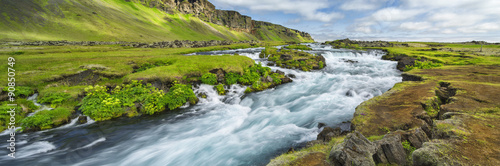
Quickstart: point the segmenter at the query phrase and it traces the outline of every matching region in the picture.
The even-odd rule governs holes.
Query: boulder
[[[341,135],[342,133],[340,127],[334,128],[329,127],[325,127],[317,136],[317,140],[322,140],[320,141],[328,142],[333,138]]]
[[[292,80],[288,77],[283,77],[285,78],[281,78],[282,82],[282,84],[294,81]]]
[[[78,117],[78,121],[76,121],[80,124],[88,123],[87,122],[87,116],[83,115],[81,115]]]
[[[397,65],[397,69],[399,70],[402,71],[407,67],[405,66],[413,66],[415,63],[415,58],[409,57],[403,57],[398,61]]]
[[[295,78],[297,77],[293,74],[288,74],[286,76],[291,78]]]
[[[283,71],[277,70],[274,72],[281,75],[285,75],[285,73]]]
[[[429,141],[429,137],[427,135],[421,128],[418,128],[412,131],[408,134],[407,135],[407,139],[411,145],[418,149],[419,148],[421,148],[424,142],[428,142]]]
[[[208,72],[215,74],[217,77],[217,81],[220,83],[224,83],[224,81],[225,71],[221,68],[217,68],[219,69],[213,69]]]
[[[406,162],[406,152],[401,142],[401,135],[397,134],[387,134],[382,140],[376,141],[373,143],[376,144],[376,152],[373,156],[373,160],[374,159],[376,163],[387,163],[391,164],[404,165]]]
[[[292,55],[286,54],[282,54],[281,56],[280,54],[280,58],[283,62],[284,61],[292,60],[293,59]]]
[[[416,150],[412,153],[412,157],[413,165],[416,166],[429,166],[448,165],[456,165],[459,163],[456,163],[441,152],[443,152],[451,150],[447,148],[450,146],[445,143],[441,142],[427,142],[423,144],[422,148],[420,148]]]
[[[375,165],[372,155],[376,153],[376,146],[362,135],[362,134],[357,131],[348,134],[344,140],[344,142],[333,147],[329,155],[329,159],[333,165],[338,166],[364,165]]]

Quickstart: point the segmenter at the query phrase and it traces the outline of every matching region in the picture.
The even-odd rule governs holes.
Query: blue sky
[[[210,0],[218,9],[229,10],[235,10],[256,20],[266,21],[279,24],[310,33],[316,41],[322,41],[347,38],[361,40],[419,41],[427,41],[450,42],[478,40],[493,42],[500,42],[500,0],[380,0],[254,0]]]

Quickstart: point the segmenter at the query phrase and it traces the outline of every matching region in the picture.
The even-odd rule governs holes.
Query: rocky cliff
[[[251,17],[243,15],[236,11],[222,10],[215,9],[215,6],[207,0],[136,0],[135,1],[141,3],[149,7],[157,8],[171,14],[178,12],[185,14],[191,14],[199,18],[204,21],[219,25],[226,26],[232,30],[249,33],[261,40],[277,40],[281,39],[285,41],[293,40],[308,41],[313,41],[312,37],[308,33],[299,31],[294,29],[287,28],[283,26],[267,22],[251,20],[253,19]],[[131,0],[126,1],[133,1],[135,0]]]

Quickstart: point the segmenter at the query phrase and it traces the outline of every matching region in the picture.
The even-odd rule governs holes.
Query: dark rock
[[[281,54],[280,57],[281,60],[284,61],[292,60],[293,58],[293,56],[288,54]]]
[[[288,74],[286,76],[291,78],[295,78],[297,77],[293,74]]]
[[[352,97],[354,95],[354,91],[352,90],[348,90],[345,95],[349,97]]]
[[[449,158],[448,155],[442,155],[443,152],[450,151],[449,146],[448,144],[440,142],[427,142],[423,144],[422,148],[420,148],[416,150],[412,153],[412,157],[413,165],[416,166],[428,166],[449,165],[463,165],[458,163],[452,159]]]
[[[87,116],[83,115],[81,115],[78,117],[78,121],[76,121],[80,124],[88,123],[87,122]]]
[[[354,63],[360,63],[358,61],[347,59],[348,60],[344,59],[343,60],[344,62],[353,64]]]
[[[217,78],[217,81],[220,83],[224,83],[224,77],[226,72],[221,68],[217,68],[219,69],[213,69],[208,72],[215,74],[216,74]]]
[[[271,62],[267,63],[267,66],[275,66],[275,63]]]
[[[341,135],[341,130],[338,126],[337,128],[325,127],[317,136],[317,140],[321,140],[325,142],[328,142],[333,138]]]
[[[415,64],[415,60],[417,59],[410,57],[402,57],[404,58],[400,58],[402,59],[398,61],[397,65],[397,69],[401,71],[403,71],[406,67],[407,66],[413,66]]]
[[[283,71],[277,70],[274,72],[281,75],[285,75],[285,73]]]
[[[423,81],[424,79],[420,76],[407,73],[402,73],[401,75],[402,77],[402,81]]]
[[[288,77],[283,77],[285,78],[281,78],[282,82],[282,84],[290,82],[293,82],[293,80]]]
[[[324,123],[320,123],[322,122],[318,123],[318,128],[320,128],[326,126],[326,124]]]
[[[418,128],[414,130],[407,134],[407,139],[411,145],[418,149],[419,148],[421,148],[424,142],[428,142],[430,140],[425,131],[420,128]]]
[[[359,132],[355,131],[355,132],[349,134],[345,137],[344,142],[333,147],[330,153],[329,158],[332,164],[336,166],[365,165],[375,165],[372,156],[376,152],[376,148],[374,144],[367,139]]]
[[[387,135],[381,140],[373,142],[375,143],[377,147],[376,153],[373,155],[374,159],[377,163],[387,163],[391,164],[404,165],[406,161],[406,152],[401,142],[401,136],[398,134],[389,134],[391,135]]]

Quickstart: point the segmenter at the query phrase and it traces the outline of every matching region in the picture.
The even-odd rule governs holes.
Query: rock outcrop
[[[260,40],[272,40],[267,36],[270,31],[282,38],[299,40],[300,37],[306,40],[312,41],[313,39],[308,33],[299,31],[294,29],[287,28],[283,26],[262,21],[254,21],[251,17],[243,15],[236,11],[222,10],[215,9],[215,6],[207,0],[137,0],[133,0],[141,3],[147,6],[157,8],[171,14],[178,12],[185,14],[191,14],[199,18],[204,21],[219,25],[225,26],[233,30],[250,33],[255,36]]]

